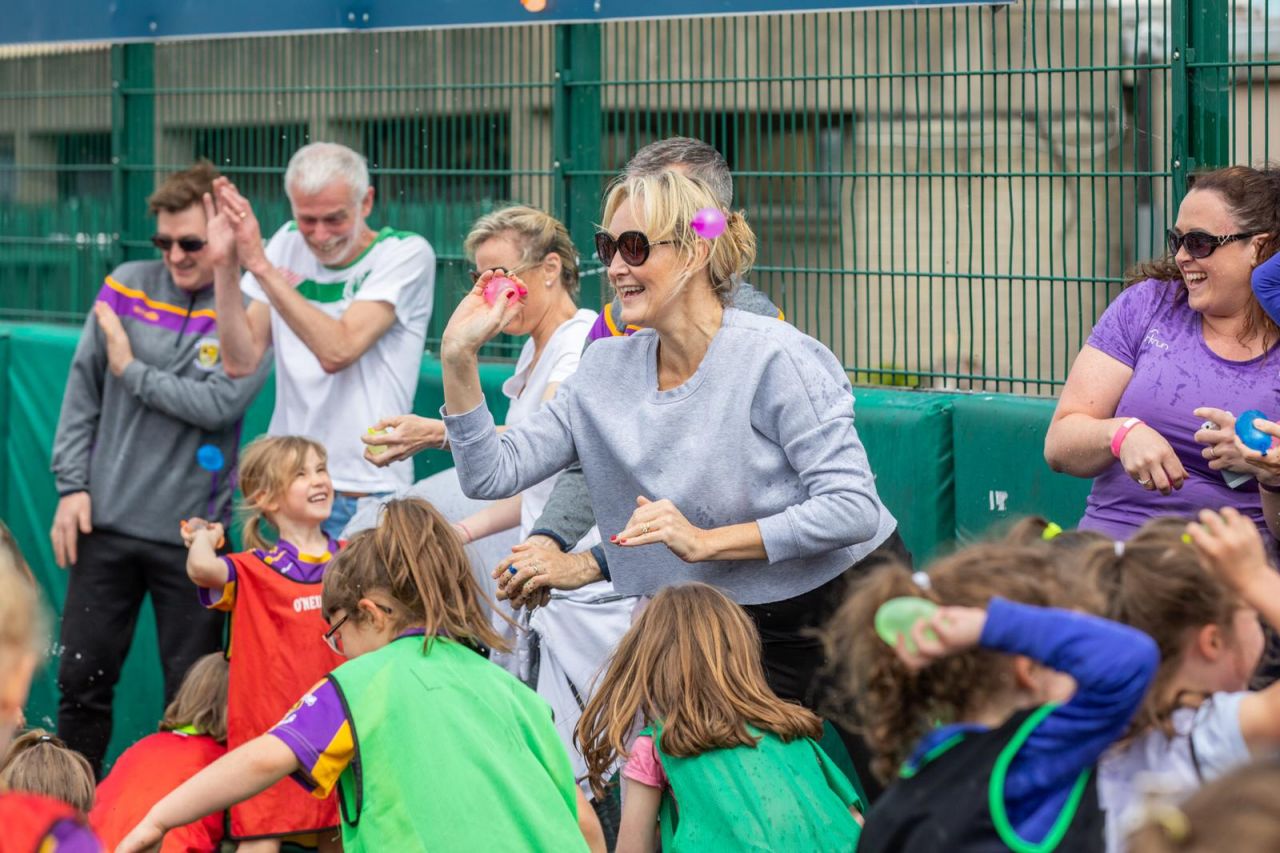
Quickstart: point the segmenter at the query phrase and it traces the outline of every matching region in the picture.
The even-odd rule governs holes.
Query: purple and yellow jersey
[[[293,752],[301,768],[291,777],[318,798],[326,797],[354,756],[355,750],[350,724],[338,691],[327,677],[314,686],[269,733],[283,741]]]
[[[104,302],[121,318],[131,317],[138,321],[183,334],[217,336],[216,313],[213,309],[192,310],[150,298],[143,290],[128,288],[111,276],[107,276],[96,300]],[[207,367],[212,368],[217,362],[219,352],[216,340],[211,343],[207,355],[202,349],[198,356],[203,361],[207,359]]]
[[[269,733],[283,741],[293,752],[301,768],[291,777],[318,798],[326,797],[355,755],[355,748],[351,727],[339,691],[327,677],[310,690]],[[399,636],[425,635],[425,630],[418,628],[402,632]]]
[[[253,554],[265,564],[282,575],[304,583],[314,583],[320,580],[328,563],[341,547],[339,541],[329,537],[327,551],[319,556],[299,552],[295,546],[282,538],[271,551],[254,550]],[[222,559],[228,571],[228,581],[220,590],[200,588],[199,593],[201,604],[207,608],[229,612],[234,610],[236,594],[237,571],[234,562],[225,555]]]
[[[634,325],[624,325],[620,326],[614,318],[614,302],[605,305],[603,310],[599,315],[588,333],[587,343],[606,337],[629,336],[642,327]]]

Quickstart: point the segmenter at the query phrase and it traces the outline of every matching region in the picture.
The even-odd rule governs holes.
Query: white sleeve
[[[553,358],[548,376],[548,384],[562,382],[577,371],[588,335],[595,320],[595,315],[588,320],[574,320],[574,325],[563,334],[557,337],[557,352],[548,354]]]
[[[581,348],[570,347],[557,354],[548,375],[548,384],[563,382],[567,378],[575,373],[578,368],[581,357]]]
[[[1192,749],[1201,774],[1208,781],[1250,761],[1251,757],[1240,727],[1240,705],[1247,692],[1216,693],[1200,706],[1195,715],[1190,734]]]
[[[432,302],[436,264],[435,254],[429,243],[422,237],[415,235],[396,239],[396,243],[388,249],[355,294],[354,300],[386,302],[394,307],[398,320],[408,327],[425,315],[429,315]]]

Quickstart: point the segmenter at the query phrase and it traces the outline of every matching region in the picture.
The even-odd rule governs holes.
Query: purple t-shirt
[[[1188,307],[1185,298],[1175,299],[1178,283],[1146,280],[1124,290],[1102,315],[1086,343],[1132,368],[1133,374],[1117,405],[1115,417],[1138,417],[1168,440],[1188,473],[1183,487],[1168,496],[1144,489],[1128,476],[1118,460],[1095,478],[1081,529],[1093,529],[1115,538],[1126,538],[1150,518],[1168,515],[1189,517],[1205,508],[1235,507],[1265,529],[1256,482],[1251,480],[1234,490],[1227,486],[1222,473],[1210,468],[1193,436],[1204,421],[1192,413],[1198,407],[1214,407],[1238,414],[1251,408],[1273,413],[1280,411],[1280,356],[1275,349],[1249,361],[1230,361],[1215,354],[1204,341],[1201,315]]]

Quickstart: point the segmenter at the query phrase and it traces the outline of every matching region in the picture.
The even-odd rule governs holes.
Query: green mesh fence
[[[373,222],[419,231],[433,243],[440,260],[431,348],[467,281],[461,243],[474,217],[512,200],[537,205],[563,218],[586,257],[604,186],[640,145],[671,134],[697,135],[720,148],[736,174],[736,201],[761,238],[753,282],[774,296],[791,320],[832,347],[859,383],[1053,394],[1129,264],[1157,253],[1189,169],[1274,158],[1280,135],[1271,107],[1280,0],[1032,1],[1012,6],[777,15],[398,32],[372,32],[0,51],[0,318],[79,321],[111,264],[152,255],[144,200],[159,175],[207,156],[251,195],[268,229],[289,217],[280,179],[290,153],[308,140],[338,140],[367,154],[378,190]],[[598,306],[608,283],[588,258],[583,301]],[[514,356],[516,341],[500,340],[489,351],[500,358]]]

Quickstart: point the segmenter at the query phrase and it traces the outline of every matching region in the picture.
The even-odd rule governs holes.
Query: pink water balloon
[[[724,213],[716,207],[701,208],[696,212],[691,222],[691,227],[700,237],[710,240],[719,237],[725,230],[727,223]]]
[[[483,291],[483,296],[489,304],[493,305],[502,293],[511,293],[517,298],[521,298],[527,295],[528,290],[515,281],[504,276],[495,276],[488,281]]]

